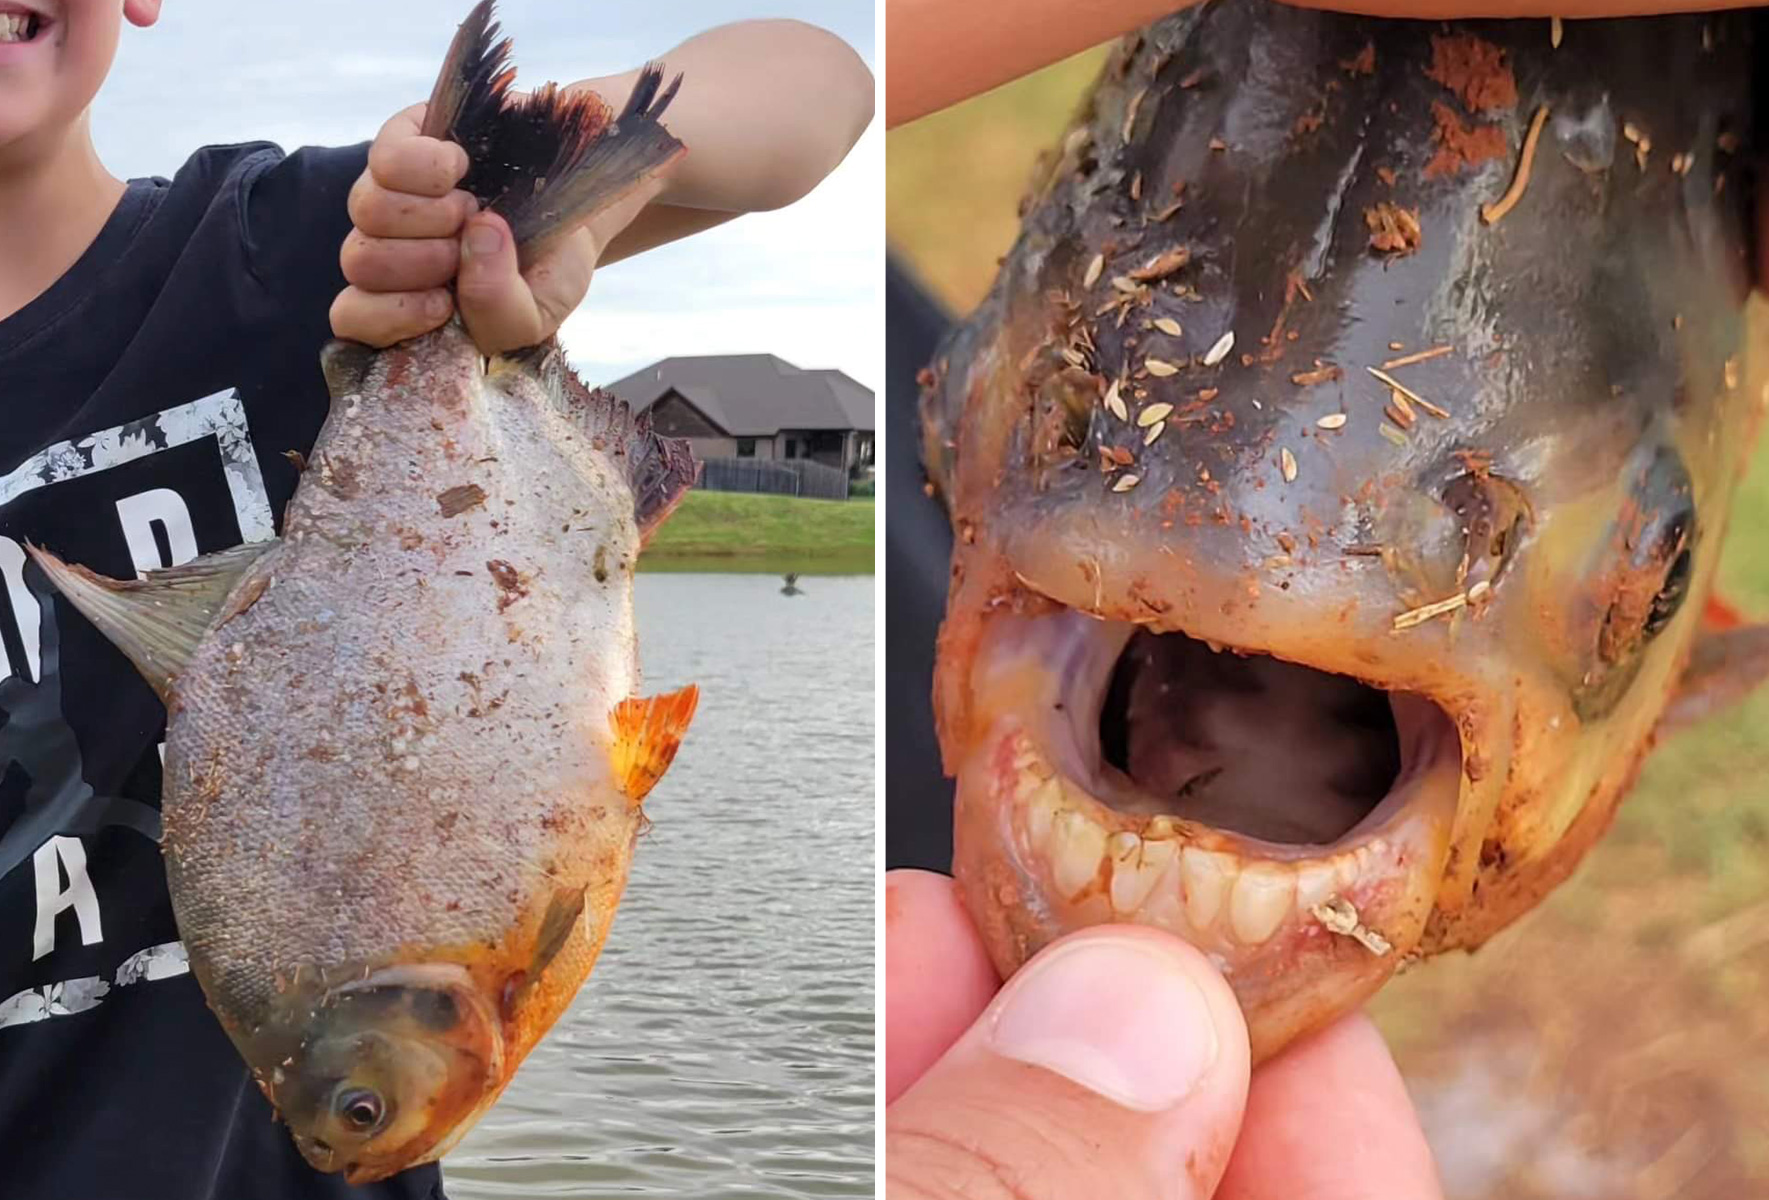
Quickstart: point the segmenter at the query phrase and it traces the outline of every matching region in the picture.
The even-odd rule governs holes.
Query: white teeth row
[[[1084,810],[1093,804],[1058,776],[1039,778],[1043,771],[1023,765],[1019,777],[1028,848],[1043,857],[1059,895],[1066,901],[1078,900],[1097,882],[1116,916],[1208,937],[1228,936],[1243,947],[1263,944],[1293,917],[1313,923],[1315,907],[1352,889],[1369,857],[1384,849],[1378,841],[1324,860],[1284,863],[1251,861],[1184,842],[1179,825],[1167,817],[1153,817],[1142,836],[1126,830],[1107,831]]]
[[[25,41],[34,18],[30,14],[10,13],[0,15],[0,42],[20,42]]]

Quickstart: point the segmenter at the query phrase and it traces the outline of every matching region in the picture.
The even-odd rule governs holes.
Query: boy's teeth
[[[0,14],[0,42],[19,42],[27,40],[35,18],[29,14],[17,13]]]

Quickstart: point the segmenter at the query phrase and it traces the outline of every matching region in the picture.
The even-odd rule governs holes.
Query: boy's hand
[[[602,249],[660,192],[663,180],[655,179],[578,231],[524,273],[519,271],[510,231],[500,216],[479,212],[475,198],[456,187],[469,167],[462,147],[419,134],[427,106],[419,104],[396,115],[383,128],[370,150],[368,168],[352,189],[348,208],[355,226],[342,247],[341,262],[348,284],[331,309],[332,328],[338,337],[383,348],[441,327],[454,311],[457,297],[464,324],[486,355],[537,344],[549,338],[585,297]]]

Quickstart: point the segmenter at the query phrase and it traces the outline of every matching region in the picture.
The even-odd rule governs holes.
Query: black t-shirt
[[[27,541],[118,578],[275,535],[298,475],[286,452],[309,450],[326,414],[327,394],[319,366],[331,301],[343,286],[337,251],[350,226],[345,197],[366,163],[366,146],[287,154],[261,144],[203,149],[172,179],[135,180],[95,243],[53,288],[0,324],[0,1196],[7,1200],[274,1200],[348,1196],[362,1200],[442,1196],[435,1166],[357,1190],[307,1167],[207,1008],[178,942],[157,844],[164,708],[124,658],[52,591],[22,550]]]

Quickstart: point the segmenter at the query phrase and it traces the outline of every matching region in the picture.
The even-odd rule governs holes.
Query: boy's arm
[[[798,21],[741,22],[706,31],[660,57],[670,73],[684,73],[684,87],[666,115],[666,124],[690,149],[674,170],[586,226],[526,273],[519,273],[507,226],[453,187],[466,173],[466,155],[458,146],[419,136],[423,105],[399,114],[385,126],[371,151],[368,170],[352,190],[349,210],[355,226],[341,253],[348,286],[332,307],[333,330],[338,336],[385,347],[442,325],[454,307],[446,285],[454,279],[462,317],[481,348],[489,353],[544,341],[584,299],[594,267],[723,223],[742,213],[782,207],[805,195],[843,159],[872,118],[873,77],[855,53],[835,36]],[[617,109],[629,93],[637,72],[570,85],[595,90]]]

